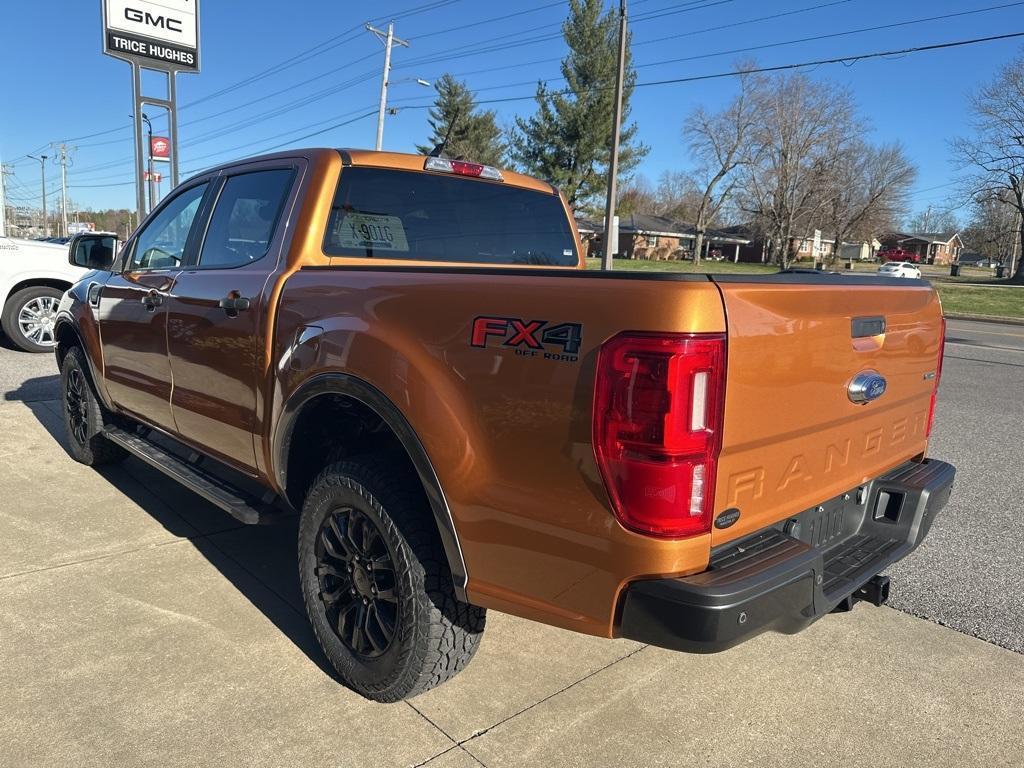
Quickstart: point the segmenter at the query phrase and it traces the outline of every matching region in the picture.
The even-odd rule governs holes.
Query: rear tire
[[[4,332],[11,342],[24,351],[36,353],[52,351],[56,344],[55,327],[56,308],[64,292],[48,286],[32,286],[16,292],[5,303],[0,321]]]
[[[104,410],[93,389],[82,350],[78,347],[72,347],[66,354],[61,367],[62,410],[70,455],[77,461],[88,466],[97,466],[114,463],[122,460],[128,455],[121,447],[108,440],[102,433],[104,422]]]
[[[308,492],[301,515],[298,548],[301,587],[308,615],[321,647],[344,684],[365,697],[382,702],[394,702],[415,696],[450,679],[468,664],[479,645],[485,622],[485,609],[462,602],[456,597],[451,575],[430,507],[417,483],[395,476],[394,463],[372,459],[335,462],[322,471]]]

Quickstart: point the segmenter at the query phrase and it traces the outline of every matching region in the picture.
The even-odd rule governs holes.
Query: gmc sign
[[[199,71],[198,0],[102,0],[104,16],[104,52],[111,56],[135,62],[152,69]]]

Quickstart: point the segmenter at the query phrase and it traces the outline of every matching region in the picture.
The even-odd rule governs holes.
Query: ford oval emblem
[[[878,372],[869,370],[858,373],[848,385],[848,397],[853,403],[865,404],[879,398],[886,392],[887,380]]]

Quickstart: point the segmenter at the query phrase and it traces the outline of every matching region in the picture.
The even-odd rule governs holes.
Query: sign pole
[[[174,189],[179,183],[179,164],[176,91],[176,72],[171,70],[168,74],[169,103],[168,112],[169,140],[171,149],[170,156],[170,188]]]
[[[136,205],[138,221],[140,225],[146,215],[146,201],[144,183],[144,165],[142,119],[143,104],[141,86],[141,65],[136,62],[131,62],[133,86],[133,113],[135,148]]]
[[[193,73],[200,72],[200,45],[199,0],[134,0],[127,4],[122,0],[100,0],[103,24],[103,54],[128,62],[132,68],[133,110],[135,148],[136,206],[140,225],[147,212],[145,186],[147,172],[142,121],[144,105],[158,106],[167,111],[169,156],[152,157],[152,137],[148,148],[151,207],[155,207],[153,159],[169,159],[172,188],[179,183],[178,131],[176,93],[176,75],[179,71]],[[142,92],[142,69],[166,73],[167,87],[160,97],[148,97]]]

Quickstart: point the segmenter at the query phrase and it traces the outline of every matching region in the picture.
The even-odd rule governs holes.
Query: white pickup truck
[[[0,326],[10,341],[20,349],[31,352],[49,352],[55,345],[53,321],[60,298],[85,272],[84,268],[73,266],[68,262],[68,246],[46,242],[0,237]]]

